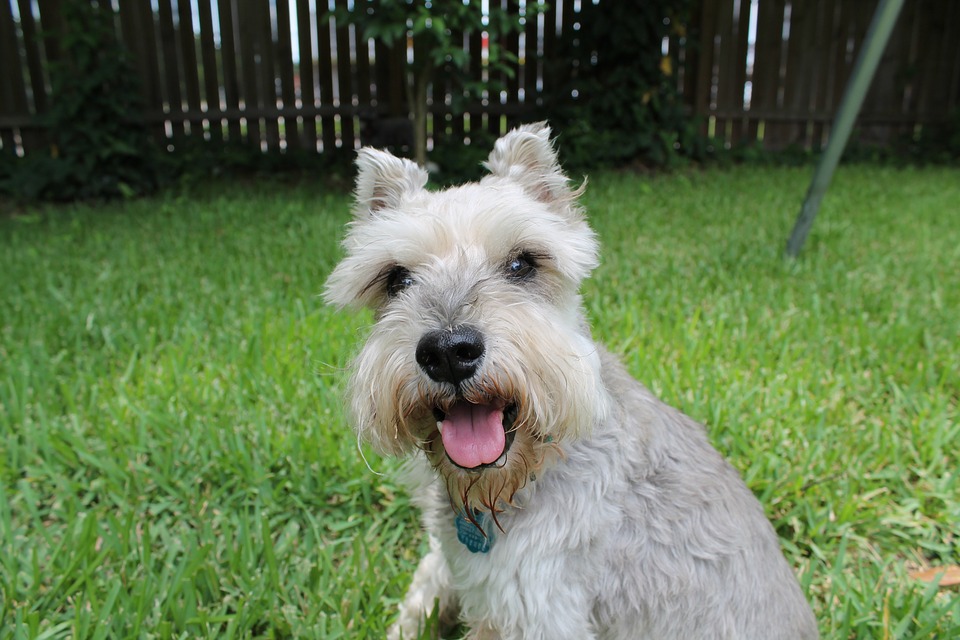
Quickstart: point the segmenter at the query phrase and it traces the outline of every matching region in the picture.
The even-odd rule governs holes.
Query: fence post
[[[905,0],[880,0],[855,65],[851,78],[839,107],[826,148],[820,159],[806,197],[788,242],[786,252],[788,257],[795,258],[799,253],[809,233],[823,196],[831,181],[881,57]]]

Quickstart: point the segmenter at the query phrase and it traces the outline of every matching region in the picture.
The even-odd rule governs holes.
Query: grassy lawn
[[[344,418],[342,369],[371,318],[334,313],[318,298],[347,218],[348,197],[322,185],[224,184],[194,196],[172,195],[128,203],[40,209],[0,221],[0,638],[382,637],[423,546],[415,513],[389,474],[398,463],[367,455],[380,477],[365,468]],[[585,202],[605,245],[604,262],[583,290],[597,337],[623,356],[631,371],[666,400],[707,424],[714,443],[741,471],[766,508],[814,606],[825,638],[951,638],[960,636],[960,599],[956,591],[914,580],[909,570],[960,563],[960,171],[945,169],[841,168],[800,262],[786,263],[781,251],[812,171],[803,169],[740,167],[651,178],[609,173],[593,176]]]

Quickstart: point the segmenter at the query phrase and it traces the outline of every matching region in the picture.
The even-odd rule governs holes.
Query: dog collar
[[[455,525],[459,541],[473,553],[488,553],[495,540],[491,519],[484,512],[473,510],[473,522],[465,516],[463,512],[457,511],[455,517]]]

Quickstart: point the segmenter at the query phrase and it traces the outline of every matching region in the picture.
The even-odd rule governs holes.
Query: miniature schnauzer
[[[578,289],[598,263],[598,243],[577,201],[584,187],[572,189],[558,162],[546,124],[520,126],[497,141],[482,181],[438,191],[426,190],[427,173],[412,162],[367,147],[359,151],[355,214],[344,241],[345,256],[326,282],[325,298],[334,305],[373,308],[377,322],[353,363],[349,395],[358,436],[386,455],[411,454],[418,484],[414,497],[429,535],[429,551],[420,563],[390,637],[416,638],[431,614],[448,627],[463,623],[474,640],[816,639],[817,623],[756,497],[709,443],[702,425],[658,400],[591,337]]]

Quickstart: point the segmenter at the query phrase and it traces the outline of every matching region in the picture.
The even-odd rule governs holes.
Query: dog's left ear
[[[519,183],[529,195],[542,202],[564,209],[574,202],[582,191],[582,187],[575,190],[570,187],[568,179],[560,167],[556,151],[550,138],[551,128],[544,122],[521,126],[509,132],[497,141],[493,150],[484,165],[493,176],[507,178]]]

